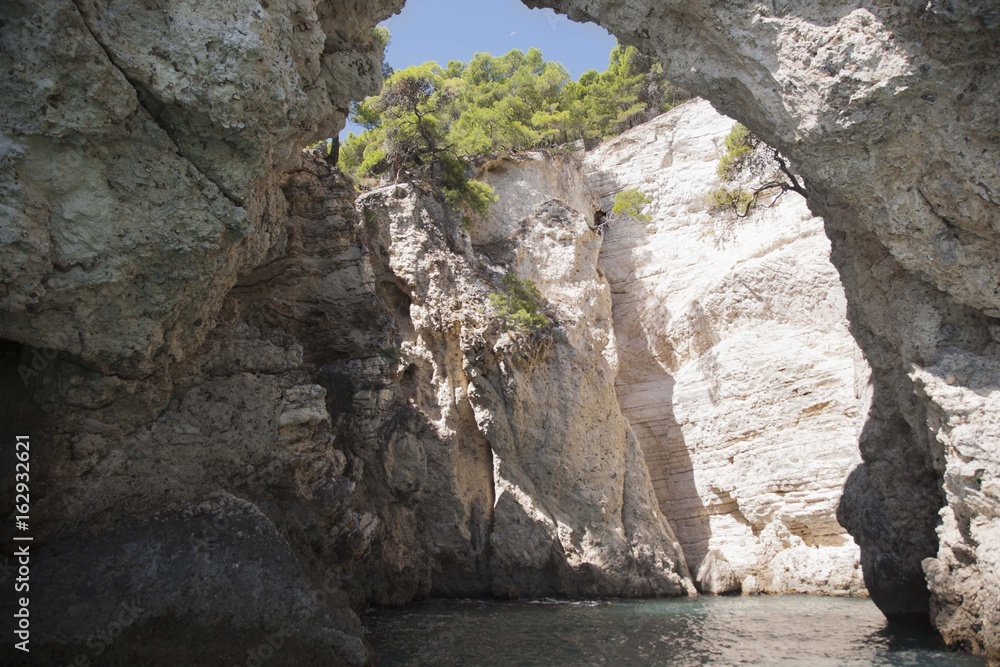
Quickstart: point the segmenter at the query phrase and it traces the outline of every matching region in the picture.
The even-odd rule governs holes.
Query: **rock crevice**
[[[733,123],[699,99],[623,134],[587,155],[582,168],[606,210],[617,192],[634,187],[651,196],[650,222],[625,217],[612,223],[605,234],[601,263],[611,285],[620,364],[616,388],[624,412],[644,447],[661,508],[676,530],[697,583],[705,592],[820,592],[828,594],[864,594],[857,548],[835,519],[842,484],[858,460],[856,445],[863,403],[855,388],[866,383],[868,371],[847,330],[846,305],[819,221],[808,213],[801,198],[792,195],[742,221],[711,206],[711,190],[720,186],[715,171],[722,141]]]

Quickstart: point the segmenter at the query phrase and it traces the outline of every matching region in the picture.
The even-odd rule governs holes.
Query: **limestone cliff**
[[[593,206],[576,165],[551,164],[535,155],[521,164],[501,163],[486,177],[512,192],[494,216],[466,233],[458,217],[417,186],[395,185],[363,196],[358,203],[375,229],[378,249],[403,304],[394,322],[399,346],[400,423],[388,442],[373,442],[368,461],[385,467],[386,481],[400,498],[415,496],[410,509],[390,505],[379,514],[412,513],[422,530],[411,536],[429,556],[429,591],[446,595],[488,592],[502,596],[561,595],[677,595],[692,591],[682,553],[656,504],[641,453],[614,398],[616,363],[609,290],[596,265],[601,239],[586,227]],[[510,272],[537,285],[549,326],[529,332],[504,322],[487,297],[501,290],[501,277]],[[536,189],[530,197],[516,185],[546,171],[565,186],[560,190]]]
[[[317,664],[363,664],[366,660],[359,621],[350,604],[352,565],[369,550],[379,520],[359,507],[343,444],[336,439],[325,390],[305,357],[319,354],[295,337],[284,319],[319,303],[352,309],[353,318],[339,318],[342,329],[366,320],[365,341],[340,338],[340,356],[373,356],[387,315],[375,295],[370,266],[365,263],[350,183],[320,160],[306,156],[302,165],[280,181],[290,212],[274,260],[246,276],[228,295],[207,339],[172,369],[167,386],[156,378],[125,383],[135,396],[98,393],[87,371],[60,357],[35,371],[39,381],[64,390],[67,403],[48,407],[47,427],[33,431],[32,524],[34,544],[32,609],[38,620],[31,655],[43,663],[71,662],[81,655],[96,657],[93,637],[105,636],[112,621],[125,627],[121,638],[100,647],[100,654],[124,664],[154,664],[164,660],[198,664],[209,655],[221,665],[246,660],[247,651],[280,639],[284,661]],[[324,343],[325,328],[295,320],[308,343]],[[146,412],[153,400],[163,400],[155,413]],[[312,280],[318,274],[344,283]],[[133,611],[121,623],[122,605]],[[20,368],[30,368],[26,351]],[[177,635],[192,637],[178,646]]]
[[[592,189],[609,211],[613,193],[636,187],[652,197],[650,224],[628,216],[612,223],[605,232],[601,263],[612,289],[620,365],[616,387],[623,409],[644,448],[661,507],[676,531],[700,587],[707,591],[864,593],[856,544],[836,522],[836,507],[849,472],[859,463],[856,445],[861,415],[856,385],[865,386],[867,367],[860,360],[856,382],[856,347],[847,330],[844,293],[829,259],[830,246],[822,232],[822,221],[811,216],[800,196],[790,194],[746,221],[713,209],[709,192],[720,185],[714,172],[732,121],[716,113],[705,101],[694,101],[605,143],[585,157],[584,168]]]
[[[373,511],[391,527],[379,541],[372,579],[388,581],[374,599],[400,603],[416,592],[443,594],[647,594],[683,592],[682,586],[657,583],[647,562],[667,559],[667,572],[687,573],[680,560],[670,565],[673,538],[658,511],[677,529],[689,563],[706,591],[863,593],[856,545],[836,522],[835,510],[846,475],[855,464],[860,400],[855,394],[855,347],[846,329],[843,298],[818,221],[790,198],[728,239],[713,238],[713,225],[732,224],[723,214],[710,215],[706,201],[724,137],[732,122],[698,101],[608,143],[580,163],[576,157],[531,153],[491,163],[484,176],[500,197],[487,219],[474,222],[467,231],[430,194],[408,185],[391,186],[360,198],[359,205],[374,240],[376,272],[397,305],[393,325],[399,348],[388,355],[397,372],[353,396],[354,405],[380,407],[347,417],[355,452],[377,476],[363,481]],[[531,334],[507,329],[487,302],[508,270],[537,284],[553,327]],[[602,238],[587,227],[598,204],[591,195],[637,185],[654,194],[655,229],[627,219],[614,223]],[[647,469],[656,477],[659,498],[653,499]],[[350,377],[350,361],[337,370],[340,378]],[[628,553],[639,543],[648,555]]]
[[[554,7],[576,20],[596,20],[623,41],[649,50],[662,60],[667,77],[706,98],[787,155],[807,183],[810,209],[823,218],[847,298],[851,331],[872,367],[874,392],[859,444],[864,462],[851,475],[838,516],[861,546],[865,581],[873,599],[891,618],[926,618],[928,611],[948,642],[1000,658],[1000,566],[996,391],[1000,335],[1000,183],[997,111],[1000,83],[992,74],[1000,63],[1000,10],[993,1],[822,0],[791,3],[633,0],[527,0],[527,5]]]
[[[364,554],[377,521],[355,510],[346,457],[334,441],[325,389],[317,384],[314,364],[375,352],[386,316],[365,273],[351,193],[320,163],[301,164],[300,147],[341,127],[350,102],[378,89],[381,53],[369,30],[402,2],[224,2],[205,5],[168,1],[150,5],[56,0],[46,3],[10,1],[0,6],[0,88],[6,101],[0,120],[0,337],[4,337],[4,441],[28,429],[33,437],[32,516],[35,631],[32,657],[43,662],[96,656],[87,641],[121,616],[121,604],[131,604],[123,637],[100,649],[105,658],[135,664],[164,660],[194,664],[208,653],[221,664],[241,662],[264,641],[292,625],[296,633],[284,641],[283,660],[316,664],[363,663],[359,621],[348,606],[343,568]],[[2,504],[11,507],[14,493],[5,472]],[[8,447],[3,448],[4,470],[14,470]],[[177,645],[177,634],[191,636],[190,644]]]
[[[608,281],[624,268],[612,261],[619,227],[603,237],[588,228],[598,204],[590,189],[606,183],[595,170],[589,186],[577,157],[529,154],[493,163],[485,175],[501,197],[490,216],[467,227],[429,191],[408,183],[382,188],[355,201],[348,182],[320,158],[308,155],[279,181],[287,218],[268,260],[241,277],[229,293],[207,340],[171,369],[172,384],[131,383],[144,402],[163,394],[166,406],[151,416],[122,398],[64,409],[49,436],[68,453],[51,458],[38,518],[45,547],[37,572],[47,591],[41,598],[43,651],[72,658],[126,598],[141,611],[112,650],[120,660],[149,661],[162,650],[163,633],[182,631],[209,639],[217,656],[240,656],[247,635],[271,636],[289,622],[298,628],[286,654],[302,660],[326,653],[352,665],[367,660],[353,606],[405,603],[422,595],[682,595],[694,592],[683,549],[703,566],[704,554],[691,544],[688,516],[655,493],[644,451],[655,452],[644,432],[638,439],[619,404],[633,396],[626,379],[639,359],[629,326],[616,325]],[[826,540],[833,509],[824,493],[803,498],[810,511],[786,502],[771,541],[728,534],[716,524],[712,576],[718,579],[727,559],[740,577],[758,576],[761,590],[847,591],[854,566],[850,549],[842,563],[830,558],[827,581],[818,581],[817,535]],[[488,301],[508,272],[535,283],[548,326],[525,332],[504,321]],[[727,122],[700,104],[688,105],[638,133],[689,123],[706,143],[690,149],[710,172]],[[40,379],[73,387],[79,372],[67,359],[56,359]],[[630,137],[591,156],[592,164],[623,159],[638,145]],[[657,166],[682,151],[683,137],[668,151],[656,144],[640,146],[642,158]],[[766,489],[733,489],[737,502],[767,504]],[[719,421],[719,412],[694,403],[692,419]],[[685,530],[682,549],[667,520],[672,513]],[[698,475],[716,474],[709,454],[698,465]],[[637,160],[635,174],[656,175]],[[654,272],[663,257],[646,256]],[[247,593],[267,604],[245,605]],[[751,542],[746,564],[736,557]],[[779,561],[794,572],[778,575]],[[663,230],[677,243],[678,229]],[[822,245],[808,249],[820,260]]]

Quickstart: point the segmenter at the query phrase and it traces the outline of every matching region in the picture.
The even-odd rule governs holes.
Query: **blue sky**
[[[540,48],[547,59],[561,62],[575,79],[587,69],[603,70],[607,64],[609,54],[616,40],[598,25],[575,23],[551,10],[529,9],[518,0],[408,0],[404,10],[383,23],[391,32],[392,39],[387,52],[387,61],[397,69],[434,59],[444,66],[451,59],[468,61],[475,53],[485,51],[498,56],[514,48],[525,50],[533,46]]]
[[[388,28],[392,36],[385,58],[396,70],[433,60],[445,65],[450,60],[469,61],[474,54],[484,51],[498,56],[516,47],[524,51],[533,46],[540,48],[546,59],[561,62],[574,79],[589,69],[602,70],[606,68],[610,52],[617,41],[603,29],[595,24],[578,24],[550,10],[529,9],[518,0],[407,0],[405,9],[382,24]],[[349,125],[348,130],[359,131]]]

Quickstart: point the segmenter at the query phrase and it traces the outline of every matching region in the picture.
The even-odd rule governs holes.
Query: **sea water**
[[[948,651],[931,631],[891,627],[870,600],[805,596],[701,597],[693,599],[590,601],[564,601],[546,600],[518,602],[432,600],[401,609],[372,611],[365,618],[367,634],[380,667],[425,666],[483,667],[542,667],[603,665],[626,666],[752,665],[855,666],[983,666],[985,659]]]

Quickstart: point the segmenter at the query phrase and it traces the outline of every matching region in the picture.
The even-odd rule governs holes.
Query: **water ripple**
[[[948,652],[932,634],[890,628],[872,603],[866,600],[801,596],[751,597],[613,601],[563,601],[546,599],[514,603],[434,600],[403,609],[370,611],[365,620],[368,636],[381,667],[439,666],[444,667],[671,666],[723,665],[846,667],[873,665],[927,667],[982,667],[984,659]]]

